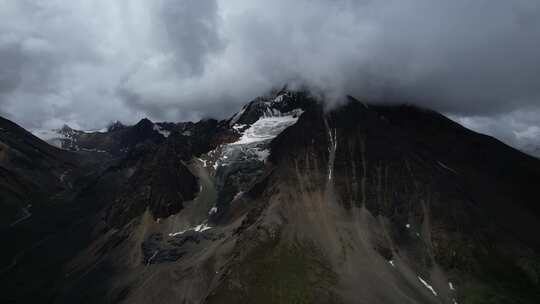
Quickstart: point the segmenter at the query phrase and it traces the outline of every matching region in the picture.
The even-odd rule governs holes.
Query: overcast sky
[[[536,0],[277,0],[270,1],[255,0],[0,0],[0,113],[29,129],[60,127],[64,122],[82,129],[101,128],[114,119],[131,124],[143,117],[168,121],[195,120],[205,116],[226,117],[252,98],[287,83],[304,83],[336,100],[343,94],[374,98],[392,96],[446,113],[470,127],[496,136],[510,144],[520,146],[540,142],[540,1]]]

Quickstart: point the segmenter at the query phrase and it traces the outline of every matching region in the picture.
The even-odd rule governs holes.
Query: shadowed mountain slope
[[[77,223],[60,227],[64,242],[52,236],[5,256],[1,283],[11,291],[1,294],[6,302],[24,303],[39,299],[57,303],[405,303],[539,303],[540,299],[540,211],[535,186],[540,177],[540,161],[513,149],[492,138],[471,131],[435,112],[404,105],[369,105],[349,97],[348,103],[328,111],[307,93],[284,90],[255,99],[227,121],[206,120],[196,123],[160,124],[144,121],[133,127],[124,127],[95,136],[117,138],[114,132],[130,133],[130,141],[114,140],[112,146],[87,141],[85,149],[105,152],[69,152],[53,149],[38,141],[46,152],[30,157],[35,162],[53,162],[62,155],[58,166],[84,167],[94,174],[86,178],[73,175],[73,183],[79,185],[64,193],[58,211],[72,205],[84,211]],[[32,276],[43,265],[57,265],[55,273]],[[18,237],[22,232],[12,228],[3,233]],[[40,262],[33,262],[39,251],[47,253]],[[28,218],[27,231],[39,229]],[[30,135],[20,130],[21,141],[30,140]],[[17,150],[17,140],[11,139],[10,147]],[[63,253],[59,258],[51,258],[58,251]]]

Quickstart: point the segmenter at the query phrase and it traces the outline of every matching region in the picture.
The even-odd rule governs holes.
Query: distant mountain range
[[[474,132],[433,111],[405,105],[376,105],[349,97],[348,102],[329,111],[306,91],[283,90],[253,99],[229,119],[174,123],[155,123],[145,118],[131,127],[116,123],[101,131],[85,132],[66,127],[41,135],[49,144],[8,120],[0,119],[0,225],[4,245],[0,255],[1,303],[458,303],[540,303],[540,206],[537,187],[540,180],[540,161],[494,139]]]

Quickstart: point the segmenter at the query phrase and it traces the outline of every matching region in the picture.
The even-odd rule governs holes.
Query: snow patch
[[[269,107],[264,110],[263,117],[267,118],[272,117],[280,116],[283,114],[280,111],[274,108],[271,108]]]
[[[178,231],[180,232],[169,233],[169,236],[172,237],[183,234],[188,231],[193,230],[191,229],[185,229],[187,230]]]
[[[393,260],[389,260],[388,263],[393,267],[395,267],[395,264]]]
[[[10,227],[12,227],[18,224],[23,221],[24,221],[32,216],[31,212],[29,210],[32,206],[33,205],[29,204],[25,207],[22,207],[21,209],[21,213],[22,213],[21,217],[10,224]]]
[[[440,166],[445,169],[457,175],[457,172],[453,169],[449,167],[443,163],[439,161],[436,162],[440,165],[438,166]]]
[[[101,128],[103,129],[86,130],[81,130],[82,132],[87,134],[98,133],[107,133],[108,131],[108,129],[106,128]]]
[[[237,193],[233,198],[231,202],[236,200],[240,198],[244,193],[245,192],[241,191]]]
[[[197,160],[198,160],[202,163],[203,167],[207,167],[207,161],[200,158],[197,158]]]
[[[405,226],[408,230],[409,228],[410,230],[411,226],[410,224],[406,224]]]
[[[265,162],[270,155],[270,151],[268,145],[270,141],[276,137],[287,128],[295,124],[300,116],[303,112],[300,108],[284,113],[274,109],[267,112],[252,124],[232,124],[231,128],[235,130],[241,137],[234,142],[222,145],[207,153],[209,164],[214,168],[213,172],[217,174],[221,167],[232,166],[238,163],[245,162]],[[235,115],[230,123],[234,122],[238,117]]]
[[[328,132],[329,133],[329,137],[330,145],[328,149],[329,153],[328,175],[328,181],[332,180],[333,174],[333,170],[335,157],[335,153],[337,149],[337,133],[336,129],[334,129],[334,133],[332,135],[332,131],[330,128]]]
[[[214,207],[211,208],[208,214],[211,215],[218,212],[218,208],[214,206]]]
[[[189,231],[199,232],[200,233],[213,228],[209,226],[205,223],[202,223],[202,224],[177,232],[171,233],[169,233],[170,238],[171,237],[175,237],[173,236],[181,235]]]
[[[157,255],[159,252],[159,250],[155,250],[155,251],[151,257],[147,260],[147,264],[148,266]]]
[[[237,131],[240,131],[245,128],[249,126],[245,124],[236,124],[232,126],[233,129]]]
[[[253,151],[254,153],[260,161],[266,161],[266,160],[270,154],[270,151],[267,149],[254,149]]]
[[[455,290],[454,286],[452,282],[448,282],[448,283],[450,290],[454,291]]]
[[[80,148],[79,150],[77,147],[77,150],[88,152],[106,153],[107,151],[104,150],[94,149]]]
[[[303,112],[300,108],[286,113],[277,112],[267,113],[251,125],[239,124],[231,127],[242,135],[237,141],[219,147],[207,153],[210,158],[215,160],[212,166],[216,172],[219,167],[231,165],[238,161],[247,161],[256,160],[262,162],[266,161],[270,153],[268,147],[268,143],[282,132],[288,127],[294,125],[297,121],[299,117]],[[220,155],[216,158],[214,154],[217,153]]]
[[[235,125],[238,120],[239,120],[246,110],[247,109],[247,105],[244,105],[240,111],[238,112],[232,117],[229,125],[231,126]]]
[[[238,141],[231,144],[232,145],[242,145],[265,141],[275,138],[277,136],[284,130],[288,127],[293,125],[298,121],[298,116],[294,115],[288,115],[286,116],[279,116],[263,117],[258,120],[254,123],[248,128],[244,131],[241,137]]]
[[[280,95],[275,98],[274,98],[273,102],[275,103],[279,103],[283,101],[284,97],[287,94],[282,94]]]
[[[417,276],[417,277],[422,284],[434,294],[434,296],[438,296],[437,292],[434,289],[434,288],[423,279],[419,276]]]
[[[217,171],[217,167],[218,168],[220,164],[219,165],[219,160],[216,160],[216,161],[213,165],[214,170]]]
[[[70,170],[68,170],[64,171],[60,176],[59,179],[62,184],[65,180],[65,179],[67,176]]]
[[[202,232],[213,228],[211,227],[206,224],[201,224],[197,226],[193,229],[196,232]]]

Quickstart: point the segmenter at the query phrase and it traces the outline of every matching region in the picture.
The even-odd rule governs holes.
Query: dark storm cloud
[[[378,53],[376,61],[385,65],[384,58],[397,58],[393,65],[405,67],[405,77],[396,79],[394,88],[408,96],[440,110],[469,114],[482,114],[513,110],[524,105],[537,105],[540,97],[540,71],[539,67],[540,33],[540,14],[538,2],[522,1],[453,1],[437,5],[438,10],[430,10],[430,5],[417,7],[416,12],[426,12],[416,17],[411,14],[408,19],[402,14],[394,22],[393,28],[401,30],[385,29],[382,41],[400,42],[395,48],[383,49]]]
[[[218,20],[217,3],[213,1],[187,0],[183,1],[167,0],[163,4],[160,10],[162,20],[166,35],[165,39],[169,41],[169,46],[176,54],[177,59],[181,58],[183,64],[176,69],[185,70],[185,74],[198,76],[203,73],[205,61],[208,55],[215,53],[222,49],[223,45],[217,32]]]
[[[230,0],[162,0],[26,1],[6,0],[0,3],[0,112],[31,128],[51,128],[65,122],[85,128],[99,127],[114,119],[133,122],[145,116],[161,120],[197,119],[204,116],[227,116],[251,98],[286,83],[306,84],[336,102],[345,93],[376,99],[394,99],[411,102],[447,113],[482,131],[494,134],[510,143],[540,139],[538,128],[540,89],[540,3],[536,0],[462,0],[450,1],[428,0],[365,0],[361,1],[335,0],[260,1]]]

